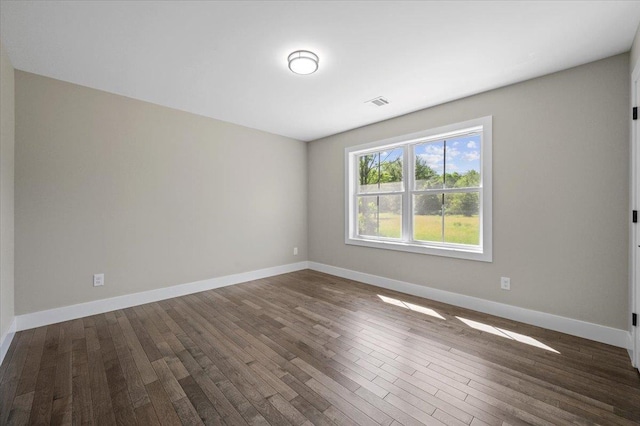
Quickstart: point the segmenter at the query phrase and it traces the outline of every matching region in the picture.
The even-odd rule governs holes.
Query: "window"
[[[346,243],[364,246],[492,262],[491,206],[491,159],[492,117],[485,117],[435,129],[346,149]]]

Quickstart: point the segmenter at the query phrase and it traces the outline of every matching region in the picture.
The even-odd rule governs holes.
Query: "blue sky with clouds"
[[[446,169],[447,173],[451,173],[455,172],[463,174],[470,170],[475,170],[480,172],[481,138],[479,134],[451,138],[446,140]],[[442,174],[445,167],[445,139],[432,142],[419,144],[415,145],[415,154],[426,162],[437,174]],[[391,162],[403,156],[403,148],[395,148],[397,149],[383,151],[376,153],[374,160],[374,166],[381,162]]]
[[[480,135],[467,135],[446,140],[446,172],[449,173],[457,172],[463,174],[470,170],[475,170],[480,172],[480,148],[481,140]],[[443,174],[445,163],[445,142],[442,140],[433,142],[416,145],[415,150],[416,155],[424,160],[433,169],[439,174]]]

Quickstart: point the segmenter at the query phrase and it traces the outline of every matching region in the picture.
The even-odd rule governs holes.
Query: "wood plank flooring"
[[[623,349],[311,271],[302,271],[25,331],[18,332],[0,369],[0,424],[192,425],[201,424],[254,425],[472,425],[554,425],[577,424],[625,425],[640,424],[640,378]]]

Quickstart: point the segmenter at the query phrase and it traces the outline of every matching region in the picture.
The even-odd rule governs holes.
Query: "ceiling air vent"
[[[376,98],[375,98],[364,103],[370,103],[379,107],[385,106],[386,105],[390,103],[389,100],[381,96]]]

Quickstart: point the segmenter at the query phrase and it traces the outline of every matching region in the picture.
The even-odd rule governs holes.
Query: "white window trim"
[[[492,138],[492,116],[488,116],[436,128],[351,147],[345,148],[345,244],[375,248],[393,250],[487,262],[492,262]],[[441,138],[460,133],[459,131],[482,127],[481,172],[481,203],[480,212],[481,216],[480,247],[455,244],[433,243],[418,243],[379,238],[366,238],[357,235],[357,227],[355,213],[356,204],[355,197],[356,174],[357,168],[355,162],[359,154],[374,149],[385,149],[397,145],[410,144],[432,138]],[[405,148],[404,153],[403,170],[404,176],[408,176],[413,167],[412,161],[408,161],[413,155]],[[407,235],[410,226],[411,214],[403,214],[403,235]],[[403,201],[403,212],[409,211],[409,196],[404,196]],[[409,194],[410,190],[405,179],[405,194]]]

